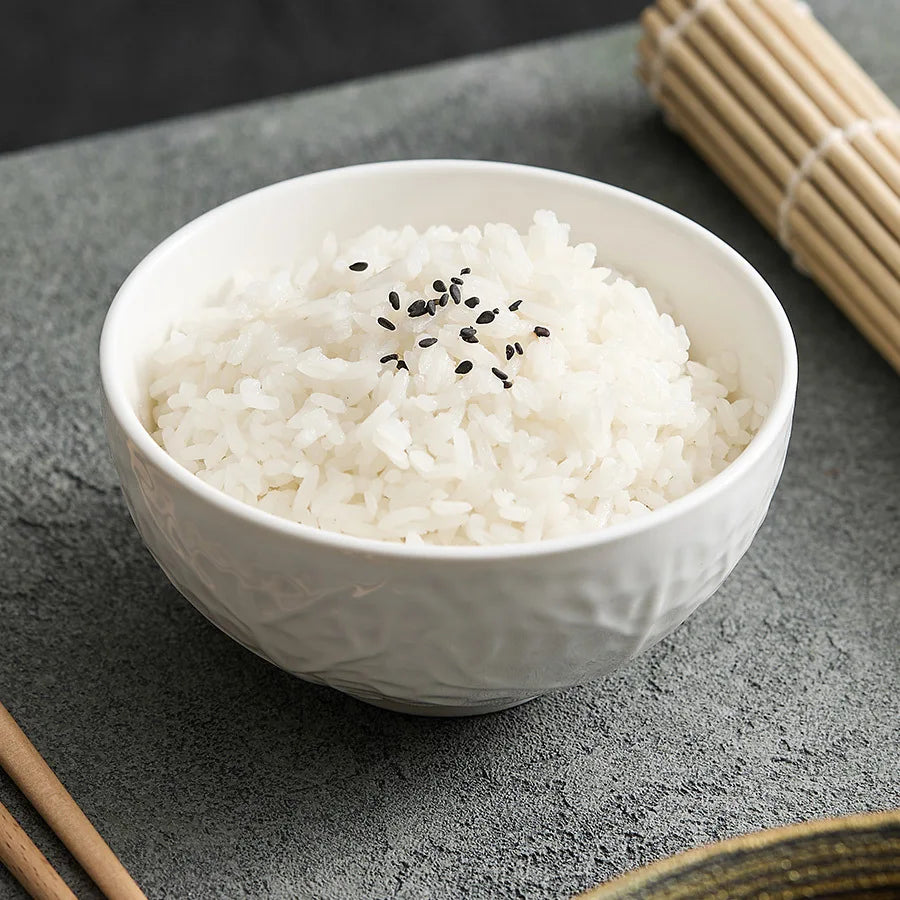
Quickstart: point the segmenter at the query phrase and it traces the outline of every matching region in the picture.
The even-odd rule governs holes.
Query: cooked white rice
[[[667,314],[660,314],[648,291],[596,265],[593,245],[569,246],[569,228],[541,210],[526,235],[505,224],[393,231],[378,227],[343,243],[328,234],[318,255],[258,281],[236,276],[228,291],[180,322],[155,355],[150,390],[155,440],[188,471],[235,498],[298,523],[367,538],[432,544],[491,544],[531,541],[597,529],[659,508],[708,480],[738,456],[767,412],[759,402],[738,396],[738,365],[732,353],[704,365],[690,359],[688,334]],[[465,270],[462,298],[480,297],[476,309],[451,299],[432,316],[409,317],[407,309],[413,301],[440,296],[433,285]],[[486,310],[500,310],[493,323],[476,325],[478,343],[466,343],[459,334]],[[396,352],[409,368],[378,360]],[[454,371],[464,359],[474,363],[467,375]],[[388,301],[392,289],[400,295],[399,312]],[[397,325],[391,332],[377,322],[381,316]],[[438,341],[425,349],[417,344],[427,336]],[[365,272],[349,268],[356,261],[368,262]],[[537,325],[549,329],[549,337],[535,335]],[[506,356],[518,340],[524,352]]]

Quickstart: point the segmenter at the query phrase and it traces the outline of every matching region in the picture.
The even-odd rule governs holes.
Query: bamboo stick
[[[802,156],[792,157],[739,99],[735,97],[724,80],[717,77],[716,71],[685,40],[672,47],[669,67],[662,77],[663,83],[672,68],[681,71],[692,81],[695,88],[720,114],[722,119],[773,175],[785,187]],[[891,279],[891,273],[884,268],[886,264],[900,279],[900,241],[890,233],[851,189],[822,161],[812,169],[811,176],[799,186],[796,196],[797,205],[806,206],[818,214],[833,218],[833,209],[840,209],[850,226],[881,257],[874,263],[880,280]],[[666,23],[658,11],[651,9],[645,18],[646,33],[652,40],[658,38]],[[893,296],[896,285],[884,288],[887,295]],[[648,45],[639,45],[639,52],[650,52]],[[855,233],[848,238],[853,244],[859,244]],[[900,294],[896,295],[896,307],[900,311]],[[846,226],[840,224],[840,229],[846,233]],[[670,9],[675,3],[665,3]]]
[[[778,191],[774,184],[756,180],[761,170],[749,155],[729,152],[735,149],[729,137],[713,118],[705,115],[701,107],[690,108],[674,98],[668,108],[674,123],[699,153],[731,188],[769,231],[774,233],[775,225],[771,201]],[[805,231],[798,241],[797,252],[802,262],[820,278],[837,304],[858,329],[895,369],[900,373],[900,346],[880,328],[878,322],[871,317],[866,306],[861,306],[855,297],[869,292],[847,263],[834,253],[834,247],[813,231]]]
[[[691,128],[681,128],[689,141],[720,174],[770,232],[776,229],[775,209],[780,190],[750,154],[733,138],[712,113],[691,94],[675,74],[671,93],[664,94],[664,100],[676,122],[687,120]],[[826,259],[831,278],[853,285],[864,302],[844,308],[844,312],[873,343],[888,343],[900,348],[900,319],[872,291],[845,260],[836,245],[821,236],[804,212],[795,209],[798,256],[806,264],[807,248],[812,248],[815,255]],[[695,138],[697,133],[704,135],[702,141]]]
[[[784,73],[766,49],[726,6],[715,6],[709,12],[732,17],[724,19],[738,36],[750,41],[743,49],[757,60],[761,69],[746,68],[735,53],[736,44],[721,43],[721,36],[703,16],[685,37],[687,43],[701,42],[705,33],[704,55],[711,53],[715,60],[715,71],[725,78],[734,77],[735,71],[743,73],[745,85],[744,105],[757,116],[763,116],[767,126],[789,151],[797,163],[835,127],[810,99]],[[835,172],[846,183],[853,185],[861,202],[865,202],[896,237],[900,238],[900,200],[894,192],[884,190],[885,184],[851,146],[844,144],[833,147],[826,165],[824,161],[817,165],[813,180],[827,179],[826,171],[831,173],[830,185],[835,183]],[[662,0],[656,5],[660,10],[667,9],[678,15],[691,5],[692,0]],[[799,106],[793,112],[785,102],[784,86],[789,85],[788,93],[798,99]],[[854,180],[862,176],[865,190],[860,191]],[[755,86],[748,90],[747,83]]]
[[[804,181],[798,189],[798,196],[804,201],[793,206],[790,216],[793,234],[799,235],[802,231],[821,229],[833,237],[835,253],[849,259],[862,273],[875,291],[872,295],[877,309],[874,314],[884,327],[896,332],[900,343],[900,283],[885,267],[871,250],[809,183]],[[664,108],[668,91],[683,103],[696,110],[694,116],[705,122],[713,117],[709,109],[714,108],[721,113],[722,107],[704,105],[675,68],[669,67],[662,78]],[[773,213],[779,208],[781,192],[777,176],[774,182],[768,173],[779,164],[770,157],[768,171],[762,164],[754,173],[754,184],[765,188]],[[745,145],[741,146],[735,132],[730,130],[728,152],[733,156],[749,153]],[[722,120],[729,120],[729,116],[716,120],[717,129],[727,129]],[[802,213],[805,207],[815,217],[811,220]],[[777,236],[777,216],[773,227]],[[738,125],[743,121],[738,117]]]
[[[769,51],[772,56],[821,110],[832,124],[844,129],[860,118],[818,71],[771,20],[763,13],[754,0],[731,0],[737,14]],[[853,145],[868,162],[895,194],[900,193],[900,164],[872,133],[862,133],[852,140]]]
[[[691,14],[692,0],[659,0],[642,15],[644,35],[639,45],[641,76],[649,83],[667,117],[769,230],[789,243],[791,251],[879,352],[900,371],[900,134],[858,127],[875,120],[900,121],[900,112],[814,19],[783,0],[722,0]]]
[[[760,84],[797,125],[812,147],[818,146],[834,125],[812,100],[772,57],[769,52],[729,6],[721,3],[709,7],[704,19],[732,53],[749,69]],[[895,235],[900,235],[900,196],[885,189],[885,183],[855,148],[845,143],[837,143],[829,155],[829,162],[849,184],[853,185],[863,199]]]
[[[847,102],[858,116],[866,118],[887,118],[896,116],[897,111],[894,105],[848,53],[834,39],[808,11],[801,11],[797,4],[784,2],[780,0],[759,0],[760,5],[771,18],[832,86]],[[896,156],[900,156],[900,135],[890,132],[881,132],[877,136]]]
[[[825,288],[860,331],[896,370],[900,373],[900,350],[885,337],[864,315],[857,321],[857,307],[852,295],[847,292],[842,284],[853,281],[852,276],[840,280],[829,266],[827,252],[824,257],[813,251],[802,241],[797,251],[806,266],[817,269],[817,277]],[[673,118],[678,127],[691,134],[689,141],[724,181],[731,186],[749,209],[763,222],[765,212],[762,199],[753,191],[752,186],[740,169],[734,166],[719,152],[714,142],[706,143],[706,137],[700,127],[690,121],[690,116],[683,117],[677,109],[672,112]]]

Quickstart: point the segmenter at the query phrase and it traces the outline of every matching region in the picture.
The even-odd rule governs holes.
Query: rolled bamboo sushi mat
[[[643,12],[639,74],[671,126],[682,134],[792,256],[798,268],[810,274],[877,350],[900,372],[900,111],[817,21],[805,4],[792,0],[658,0]]]

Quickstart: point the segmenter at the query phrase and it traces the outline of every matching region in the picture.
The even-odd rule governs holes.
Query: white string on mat
[[[807,179],[815,166],[829,151],[838,142],[852,143],[854,139],[862,134],[875,134],[882,131],[900,131],[900,118],[880,118],[876,119],[859,119],[842,128],[836,126],[829,129],[815,147],[811,147],[791,174],[787,182],[779,205],[777,221],[778,239],[784,249],[791,254],[796,268],[805,273],[805,268],[790,245],[791,233],[790,216],[797,201],[797,193],[800,187]]]
[[[675,41],[682,37],[686,30],[710,8],[715,5],[726,2],[726,0],[696,0],[695,4],[683,10],[676,19],[660,31],[657,43],[657,53],[652,62],[648,84],[649,93],[655,102],[659,103],[662,80],[669,61],[670,51]]]
[[[657,52],[651,63],[650,72],[648,79],[648,90],[652,98],[662,109],[665,124],[674,132],[680,132],[672,115],[661,103],[661,90],[663,77],[668,66],[671,49],[675,41],[681,38],[690,26],[714,5],[721,3],[727,4],[727,0],[697,0],[693,5],[684,9],[675,20],[660,31],[657,43]],[[793,0],[799,13],[813,15],[809,5],[803,0]]]
[[[727,5],[727,0],[697,0],[693,5],[684,9],[673,22],[660,31],[657,43],[657,53],[652,62],[648,84],[648,90],[655,103],[659,103],[662,81],[668,64],[672,46],[676,40],[682,37],[688,28],[714,5],[723,3]],[[794,0],[794,5],[798,13],[813,17],[813,12],[806,0]]]

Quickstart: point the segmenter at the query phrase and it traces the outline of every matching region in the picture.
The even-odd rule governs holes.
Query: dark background
[[[376,73],[393,70],[622,21],[637,15],[645,0],[445,0],[186,0],[182,2],[121,0],[0,0],[0,151],[121,127]]]

